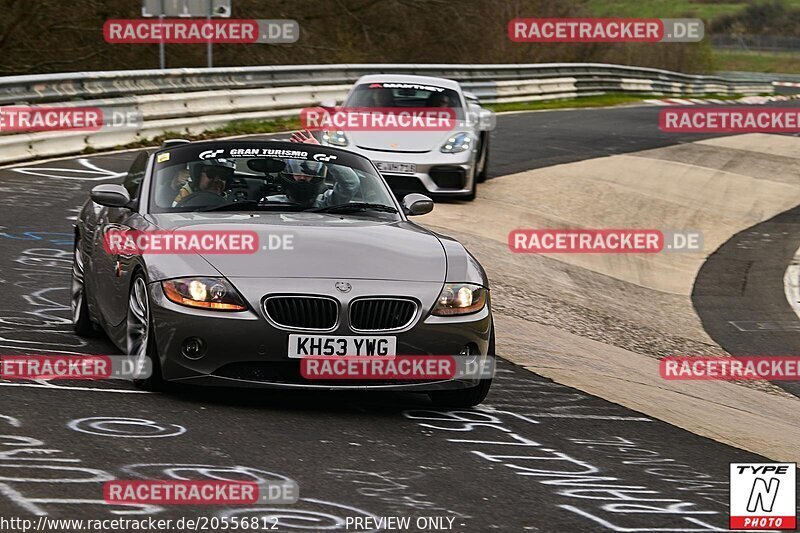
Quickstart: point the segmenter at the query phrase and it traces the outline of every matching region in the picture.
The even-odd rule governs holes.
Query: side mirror
[[[422,215],[432,212],[435,203],[428,197],[424,195],[416,193],[412,193],[405,196],[402,201],[402,204],[405,214],[411,216]]]
[[[129,193],[122,185],[116,184],[102,184],[96,186],[91,190],[90,195],[92,201],[100,205],[108,207],[126,207],[131,201]]]
[[[475,103],[476,104],[480,103],[479,102],[479,98],[478,97],[475,93],[467,91],[464,91],[463,94],[465,98],[466,99]]]

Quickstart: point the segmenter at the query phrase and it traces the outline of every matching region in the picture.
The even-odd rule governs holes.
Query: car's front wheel
[[[85,269],[82,255],[80,247],[81,243],[80,239],[76,239],[74,246],[74,250],[72,266],[71,292],[70,297],[71,311],[73,328],[76,333],[81,336],[93,336],[96,332],[96,326],[91,318],[87,302],[85,280]]]
[[[127,354],[135,359],[134,363],[135,367],[133,383],[140,388],[153,391],[164,389],[165,383],[162,378],[160,361],[158,355],[153,331],[149,297],[147,293],[147,284],[141,271],[134,276],[129,295],[126,323]],[[149,375],[142,372],[149,360],[151,371]]]
[[[482,403],[488,394],[492,383],[492,378],[479,380],[479,385],[470,388],[464,389],[440,391],[433,391],[428,393],[431,400],[437,407],[454,408],[464,408],[473,407]],[[492,328],[489,342],[488,353],[489,357],[495,357],[495,340],[494,327],[492,324]]]

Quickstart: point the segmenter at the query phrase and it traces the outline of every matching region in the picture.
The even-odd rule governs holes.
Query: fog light
[[[201,338],[195,337],[191,337],[184,340],[181,347],[181,353],[186,357],[190,359],[198,359],[204,357],[206,350],[206,344]]]
[[[471,343],[468,344],[460,351],[459,356],[463,356],[465,358],[464,361],[467,364],[474,364],[479,359],[480,355],[477,345]]]

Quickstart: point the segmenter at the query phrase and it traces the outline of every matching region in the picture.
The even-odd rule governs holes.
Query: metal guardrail
[[[250,88],[350,84],[364,74],[379,73],[411,74],[444,77],[463,82],[485,82],[573,77],[587,83],[605,79],[617,80],[625,78],[649,80],[666,84],[682,84],[689,88],[709,83],[727,85],[736,84],[742,78],[734,77],[691,75],[657,69],[598,63],[542,63],[538,64],[487,64],[483,65],[435,64],[357,64],[301,65],[199,69],[135,70],[127,71],[62,73],[41,75],[0,77],[0,104],[27,102],[38,103],[76,99],[90,99],[175,92]],[[761,79],[768,82],[768,76]]]
[[[717,73],[730,79],[764,81],[773,81],[800,82],[800,74],[778,73],[771,73],[767,74],[763,73],[746,72],[740,71],[725,71]]]
[[[135,108],[142,113],[144,124],[138,129],[104,129],[98,132],[58,132],[0,135],[0,163],[78,153],[86,148],[106,149],[154,137],[167,131],[195,133],[239,120],[297,116],[301,108],[342,99],[350,85],[362,75],[380,73],[427,75],[455,79],[487,104],[559,99],[619,92],[689,96],[713,93],[728,94],[761,94],[774,92],[770,77],[716,76],[691,75],[657,69],[593,63],[564,63],[560,64],[495,64],[479,65],[407,64],[299,65],[202,69],[183,69],[64,73],[43,75],[0,77],[0,105],[26,104],[92,105],[107,108]]]

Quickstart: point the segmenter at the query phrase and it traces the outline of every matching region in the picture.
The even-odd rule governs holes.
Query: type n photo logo
[[[743,530],[795,530],[797,522],[796,517],[796,463],[730,463],[730,489],[729,528]]]

